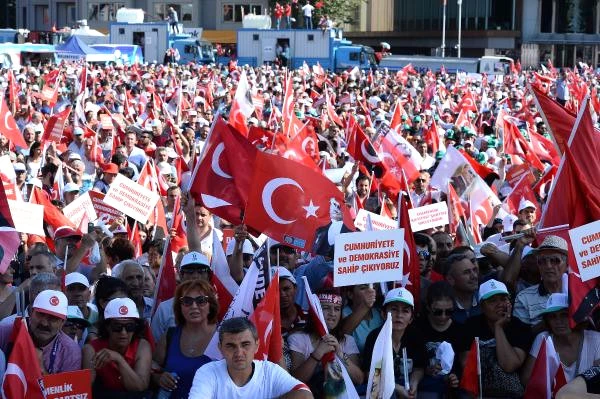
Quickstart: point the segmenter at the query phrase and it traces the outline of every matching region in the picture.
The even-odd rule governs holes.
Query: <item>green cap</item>
[[[447,139],[455,140],[455,133],[453,129],[449,129],[447,130],[445,135]]]
[[[420,123],[421,121],[420,115],[419,117],[418,115],[414,117],[413,120],[414,123]]]
[[[436,160],[441,160],[445,155],[445,151],[439,150],[435,153],[435,156]]]

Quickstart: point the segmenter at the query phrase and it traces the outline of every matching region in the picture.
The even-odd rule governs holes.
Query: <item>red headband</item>
[[[321,301],[329,303],[342,305],[342,298],[340,295],[327,293],[320,293],[322,294],[317,294],[318,299]]]

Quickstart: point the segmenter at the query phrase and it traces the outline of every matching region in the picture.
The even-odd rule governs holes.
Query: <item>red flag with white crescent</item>
[[[4,135],[13,145],[18,146],[24,148],[28,148],[28,147],[14,118],[8,107],[3,95],[0,98],[0,134]]]

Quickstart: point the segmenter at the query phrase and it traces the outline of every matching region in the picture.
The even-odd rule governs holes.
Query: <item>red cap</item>
[[[57,228],[54,233],[54,240],[56,240],[71,237],[77,237],[81,238],[82,234],[77,230],[69,226],[62,226],[58,228]]]
[[[103,171],[104,173],[117,174],[119,173],[119,166],[113,163],[109,163],[103,166]]]

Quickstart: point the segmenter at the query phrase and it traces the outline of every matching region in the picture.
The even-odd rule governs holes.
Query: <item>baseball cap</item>
[[[272,277],[277,271],[279,274],[279,280],[284,279],[288,280],[294,284],[295,285],[297,285],[297,282],[295,278],[292,274],[287,268],[280,266],[276,266],[271,268]]]
[[[184,255],[180,264],[180,269],[186,266],[193,265],[201,265],[210,268],[210,264],[206,255],[196,251],[192,251]]]
[[[108,302],[104,311],[104,315],[105,319],[133,318],[139,318],[139,314],[136,306],[134,302],[129,298],[116,298]]]
[[[79,284],[83,285],[88,288],[89,288],[90,285],[88,280],[86,276],[80,273],[76,272],[72,272],[65,275],[65,286],[68,286],[72,284]]]
[[[81,160],[81,156],[77,153],[70,153],[68,157],[69,162],[70,161],[75,160]]]
[[[505,232],[512,232],[513,230],[513,225],[514,223],[518,218],[513,215],[509,214],[504,217],[502,224],[503,224],[504,233]]]
[[[479,301],[488,299],[493,296],[498,295],[510,295],[505,284],[496,280],[492,279],[485,282],[480,286],[479,291],[479,297],[478,295]]]
[[[13,166],[14,171],[17,172],[24,172],[26,171],[26,167],[25,164],[21,163],[14,163]]]
[[[67,317],[66,315],[67,320],[72,320],[80,322],[86,325],[86,326],[90,326],[90,322],[86,319],[81,311],[78,306],[68,306],[67,309]]]
[[[397,288],[391,290],[386,294],[383,306],[387,305],[388,303],[395,302],[401,302],[409,305],[414,308],[414,300],[413,296],[406,288],[401,287]]]
[[[547,301],[545,309],[541,312],[544,314],[556,312],[564,309],[568,309],[569,306],[568,301],[568,294],[562,293],[554,293],[550,295]]]
[[[246,239],[243,244],[242,253],[244,254],[248,254],[253,255],[254,253],[254,249],[250,241],[251,240]],[[229,256],[233,254],[236,241],[236,240],[232,239],[234,240],[230,240],[227,246],[226,251],[226,256]]]
[[[527,208],[532,208],[537,209],[537,206],[532,202],[523,198],[521,198],[521,200],[519,204],[518,211],[519,212]]]
[[[117,165],[114,163],[108,163],[102,169],[104,173],[113,174],[118,174],[119,170],[118,165]]]
[[[77,191],[77,193],[80,189],[79,187],[76,183],[68,182],[70,183],[66,183],[63,188],[63,192],[70,192]]]
[[[66,297],[62,292],[55,290],[44,290],[37,295],[33,304],[33,308],[35,311],[51,315],[63,319],[65,319],[67,315],[68,301]]]
[[[73,134],[77,136],[79,135],[83,135],[84,134],[84,130],[83,129],[79,127],[75,127],[73,131]]]
[[[58,228],[57,228],[54,233],[54,240],[56,240],[71,237],[77,237],[81,238],[82,236],[80,232],[73,228],[69,226],[62,226]]]

